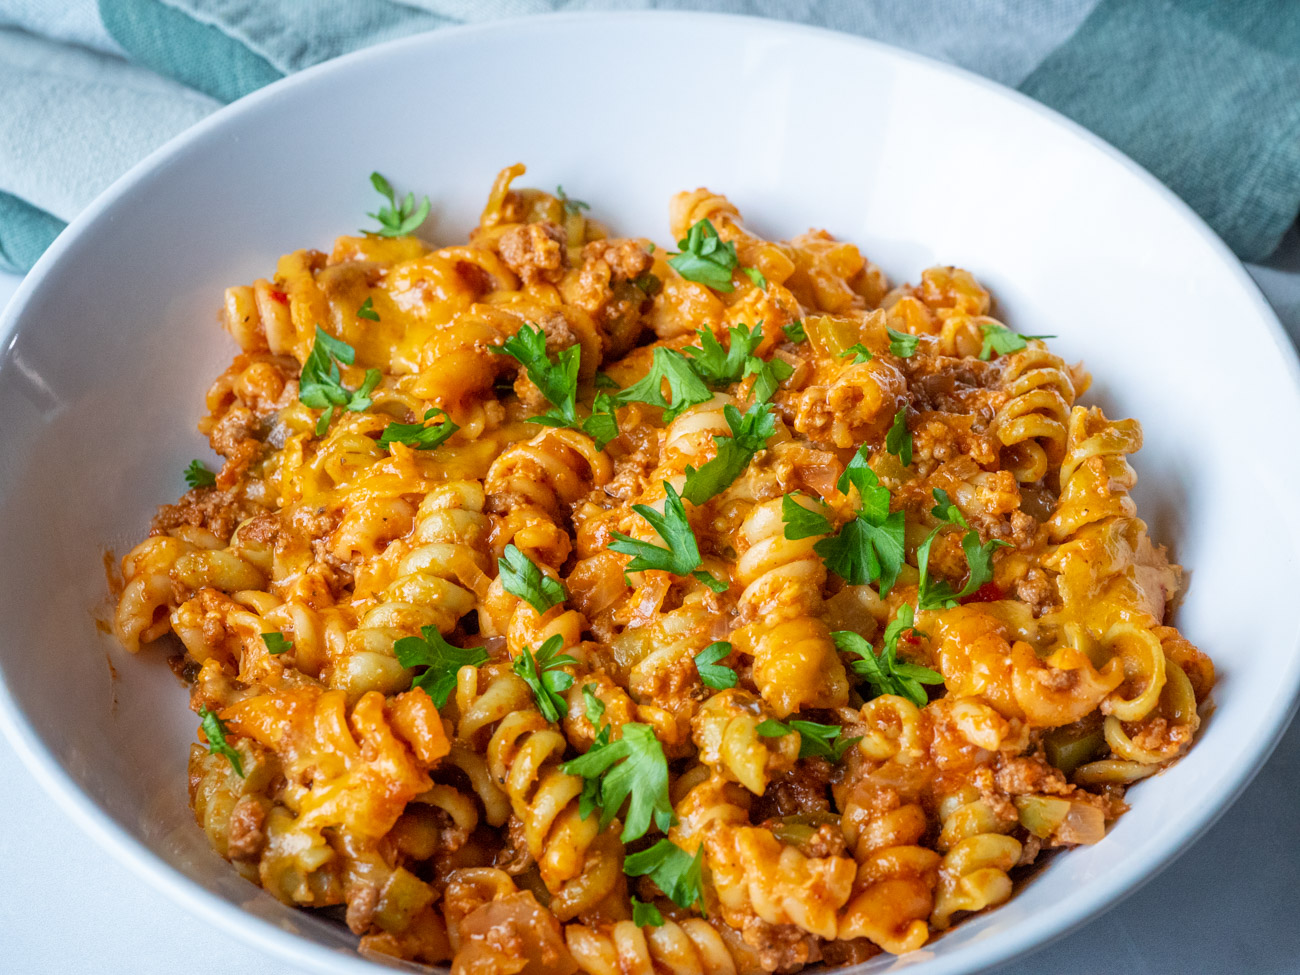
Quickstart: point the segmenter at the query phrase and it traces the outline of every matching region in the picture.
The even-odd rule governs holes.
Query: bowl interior
[[[1041,108],[959,72],[856,39],[774,23],[697,15],[556,17],[433,34],[374,49],[283,82],[206,122],[119,183],[55,245],[8,311],[0,375],[0,550],[12,553],[0,566],[0,717],[44,779],[117,851],[211,918],[321,971],[361,970],[350,936],[332,924],[283,907],[242,880],[209,850],[185,803],[185,757],[195,722],[161,652],[131,657],[95,626],[107,610],[104,553],[122,554],[142,535],[155,506],[183,492],[182,468],[207,450],[194,428],[205,390],[235,351],[214,320],[224,286],[270,275],[281,252],[329,243],[369,222],[371,169],[434,201],[425,235],[446,243],[464,238],[499,167],[523,159],[531,168],[522,185],[564,186],[617,232],[647,234],[667,247],[667,200],[675,190],[703,185],[727,193],[757,232],[783,238],[817,226],[857,243],[897,281],[938,262],[969,267],[993,292],[1013,328],[1059,336],[1053,346],[1093,370],[1091,402],[1144,423],[1147,444],[1137,459],[1139,511],[1191,572],[1178,624],[1220,667],[1215,711],[1190,755],[1170,771],[1131,790],[1132,808],[1102,844],[1058,857],[1009,902],[904,959],[876,958],[864,970],[907,967],[928,973],[967,971],[1040,943],[1115,899],[1191,840],[1259,764],[1289,712],[1297,684],[1300,518],[1291,502],[1300,479],[1300,402],[1294,351],[1237,263],[1186,209],[1133,166]]]

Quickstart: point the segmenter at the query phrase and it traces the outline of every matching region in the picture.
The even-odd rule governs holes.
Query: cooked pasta
[[[966,917],[1007,901],[1019,876],[1048,850],[1097,842],[1125,808],[1124,787],[1165,769],[1191,746],[1215,678],[1212,664],[1167,619],[1182,576],[1139,519],[1132,494],[1141,427],[1080,404],[1089,375],[997,319],[991,296],[968,271],[940,266],[897,288],[854,246],[817,229],[781,242],[754,235],[729,200],[703,189],[677,195],[669,213],[677,250],[608,235],[580,200],[515,186],[523,166],[503,170],[467,243],[434,248],[411,234],[426,212],[373,176],[386,201],[377,230],[283,257],[270,278],[227,290],[221,320],[239,351],[209,392],[201,429],[222,461],[218,472],[191,464],[185,497],[159,509],[148,537],[124,557],[115,632],[132,653],[174,634],[173,661],[202,723],[190,756],[190,803],[215,852],[285,904],[337,911],[367,953],[448,965],[455,974],[750,975],[915,951]]]

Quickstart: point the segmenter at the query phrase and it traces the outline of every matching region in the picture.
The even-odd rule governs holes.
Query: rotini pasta
[[[1141,427],[1080,404],[1089,375],[998,320],[992,297],[967,270],[940,266],[897,288],[854,246],[817,229],[781,242],[754,235],[728,199],[704,189],[677,195],[669,213],[675,249],[613,237],[565,194],[515,188],[522,164],[501,171],[468,243],[434,249],[409,233],[415,199],[390,194],[377,231],[282,257],[272,277],[227,290],[219,319],[240,350],[208,392],[201,426],[222,466],[187,470],[191,489],[123,559],[115,632],[132,653],[172,635],[201,731],[190,751],[190,799],[199,828],[241,875],[290,905],[338,911],[365,951],[475,974],[755,975],[913,952],[972,913],[1001,905],[1042,850],[1098,842],[1123,809],[1123,788],[1164,769],[1191,746],[1215,678],[1213,664],[1167,620],[1182,572],[1152,540],[1132,498]]]

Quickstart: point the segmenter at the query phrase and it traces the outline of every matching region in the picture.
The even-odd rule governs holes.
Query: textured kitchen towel
[[[407,0],[69,0],[0,0],[0,253],[0,266],[25,271],[67,221],[136,159],[223,103],[312,64],[390,38],[439,27],[557,10],[661,8],[734,12],[808,23],[861,34],[952,62],[1022,90],[1081,122],[1138,160],[1195,207],[1245,260],[1270,255],[1300,208],[1300,3],[1293,0],[952,0]]]

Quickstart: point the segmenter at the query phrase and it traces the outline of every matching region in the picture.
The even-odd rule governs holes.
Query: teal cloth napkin
[[[815,24],[869,36],[964,66],[1020,90],[1080,122],[1136,159],[1195,208],[1244,260],[1261,260],[1272,254],[1300,211],[1300,2],[1293,0],[1006,0],[644,0],[616,3],[593,0],[118,0],[0,0],[0,267],[26,271],[70,219],[135,160],[219,106],[311,64],[398,36],[452,25],[556,10],[675,8],[736,12]]]

